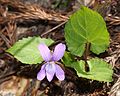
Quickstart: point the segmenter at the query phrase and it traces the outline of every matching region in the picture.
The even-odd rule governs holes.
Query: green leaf
[[[67,51],[64,55],[63,60],[62,58],[62,62],[66,65],[65,66],[73,68],[76,70],[78,76],[81,77],[94,80],[102,81],[106,82],[110,82],[112,81],[112,77],[113,71],[111,65],[104,61],[100,59],[96,58],[91,59],[87,61],[89,69],[88,73],[87,71],[86,73],[85,66],[85,62],[82,60],[78,61],[74,61],[76,60],[72,57],[74,56],[72,55],[68,52]]]
[[[93,53],[98,54],[99,54],[105,51],[109,45],[109,34],[107,30],[106,25],[104,21],[104,20],[101,15],[94,11],[89,9],[90,8],[82,7],[81,9],[76,12],[72,15],[67,23],[66,22],[65,29],[65,37],[68,47],[68,48],[72,54],[79,56],[82,56],[85,50],[85,47],[86,43],[91,43],[90,49]]]
[[[85,69],[85,62],[81,60],[82,61],[72,63],[74,64],[74,68],[76,71],[78,76],[81,77],[94,80],[102,81],[107,82],[111,82],[112,81],[112,77],[113,71],[111,65],[100,59],[96,58],[92,59],[88,61],[87,61],[89,68],[89,72],[86,72]]]
[[[23,63],[28,64],[34,64],[41,63],[43,60],[38,49],[38,45],[41,43],[46,43],[44,44],[49,45],[53,43],[53,40],[49,39],[42,38],[38,37],[27,37],[29,38],[24,38],[21,40],[20,40],[13,45],[12,47],[7,50],[7,52],[8,52],[14,56],[16,58]]]

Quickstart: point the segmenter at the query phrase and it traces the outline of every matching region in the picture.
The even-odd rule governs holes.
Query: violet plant
[[[75,69],[76,71],[78,76],[81,77],[94,80],[102,81],[107,82],[111,82],[112,80],[112,75],[113,73],[112,66],[103,60],[99,58],[94,58],[90,55],[93,54],[93,53],[98,55],[103,52],[109,47],[110,39],[109,32],[107,31],[106,24],[104,20],[100,14],[86,7],[84,7],[82,6],[80,10],[79,10],[73,14],[71,16],[69,20],[65,26],[65,38],[69,52],[69,54],[67,51],[63,59],[63,63],[68,67],[71,67]],[[81,57],[81,59],[80,60],[76,60],[74,59],[75,57],[73,56]]]
[[[68,49],[69,50],[65,52],[66,47],[65,45],[61,43],[57,45],[56,46],[53,52],[49,50],[48,46],[55,42],[51,39],[47,39],[38,37],[34,37],[24,38],[15,43],[12,47],[7,50],[7,52],[11,54],[20,61],[24,64],[42,64],[43,61],[45,61],[41,67],[40,71],[38,72],[37,77],[38,80],[43,80],[46,76],[49,82],[53,79],[54,75],[61,81],[65,79],[65,75],[64,71],[61,66],[62,65],[57,63],[61,58],[63,63],[66,67],[69,67],[74,68],[79,78],[80,77],[95,80],[107,82],[111,82],[112,80],[112,75],[113,73],[112,66],[103,60],[97,57],[94,58],[90,55],[94,53],[98,55],[106,50],[109,46],[110,40],[109,42],[110,37],[108,32],[106,26],[105,22],[101,15],[94,11],[86,7],[81,7],[78,11],[71,15],[69,20],[68,21],[65,26],[65,38]],[[76,56],[81,58],[76,60]],[[90,70],[85,70],[88,69]]]

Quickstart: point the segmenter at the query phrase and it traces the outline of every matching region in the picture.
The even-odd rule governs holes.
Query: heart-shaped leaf
[[[43,60],[38,49],[38,45],[41,43],[46,43],[44,44],[49,45],[53,43],[53,40],[49,39],[42,38],[38,37],[27,37],[29,38],[24,38],[21,40],[20,40],[13,45],[12,47],[7,50],[7,52],[8,52],[14,56],[16,58],[23,63],[28,64],[37,64],[42,62]]]
[[[89,68],[89,72],[86,72],[85,69],[85,62],[81,60],[81,61],[76,62],[72,63],[74,64],[74,68],[76,71],[78,76],[81,77],[82,77],[94,80],[102,81],[107,82],[111,82],[112,81],[112,77],[113,71],[111,66],[109,65],[111,64],[108,64],[104,61],[100,59],[96,58],[95,58],[93,59],[92,59],[88,61],[87,61]]]
[[[91,44],[90,49],[93,53],[98,54],[99,54],[105,51],[107,48],[109,44],[109,34],[107,30],[106,25],[101,15],[94,11],[93,11],[90,9],[86,7],[82,7],[82,8],[73,14],[70,18],[70,19],[65,26],[65,37],[68,47],[68,48],[72,54],[79,56],[82,56],[85,50],[85,47],[86,43],[90,43]]]

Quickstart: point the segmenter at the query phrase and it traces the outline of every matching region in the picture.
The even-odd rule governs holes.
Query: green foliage
[[[49,45],[53,43],[53,40],[49,39],[42,38],[38,37],[27,37],[29,38],[24,38],[21,40],[20,40],[13,45],[12,47],[7,50],[7,52],[11,54],[16,58],[23,63],[28,64],[34,64],[41,63],[43,61],[39,51],[38,49],[38,45],[41,43],[46,43],[44,44]]]
[[[82,56],[85,50],[85,45],[86,43],[90,43],[91,44],[90,49],[93,53],[98,54],[99,54],[105,51],[107,48],[109,44],[109,34],[107,30],[106,25],[102,17],[103,16],[100,16],[97,12],[93,11],[88,8],[84,7],[82,7],[82,8],[73,14],[70,18],[70,19],[65,26],[65,37],[68,47],[69,51],[73,54],[78,56]]]
[[[76,61],[72,59],[70,54],[68,53],[67,52],[64,56],[64,57],[62,61],[65,65],[65,66],[74,68],[76,71],[78,76],[81,77],[94,80],[102,81],[106,82],[110,82],[112,81],[112,77],[113,71],[111,65],[100,59],[96,58],[91,59],[87,61],[89,69],[88,73],[87,71],[86,73],[85,66],[85,62],[83,60],[77,61]]]
[[[102,81],[107,82],[111,82],[112,81],[112,77],[113,71],[111,66],[109,65],[111,64],[108,64],[104,61],[100,59],[94,58],[88,61],[87,62],[89,67],[89,71],[87,73],[85,70],[85,62],[81,60],[82,61],[76,62],[74,64],[74,68],[76,71],[78,76],[81,77],[82,77],[94,80]]]

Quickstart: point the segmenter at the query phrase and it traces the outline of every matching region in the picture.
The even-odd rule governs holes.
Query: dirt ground
[[[0,0],[0,96],[120,96],[120,0]],[[7,53],[5,51],[13,45],[17,41],[25,37],[34,36],[38,36],[48,38],[48,37],[52,38],[55,42],[56,45],[59,42],[65,42],[64,35],[64,26],[67,21],[72,13],[79,9],[81,5],[85,5],[94,10],[98,11],[103,17],[106,22],[108,30],[110,34],[110,45],[107,51],[97,56],[98,57],[103,59],[112,65],[114,71],[113,78],[113,82],[109,83],[95,81],[82,78],[78,77],[74,69],[66,68],[65,71],[66,77],[64,81],[59,81],[55,78],[50,84],[45,78],[43,81],[39,81],[36,79],[37,73],[40,69],[41,65],[33,65],[23,64],[14,58],[14,57]],[[50,47],[52,48],[54,46],[54,45]]]

